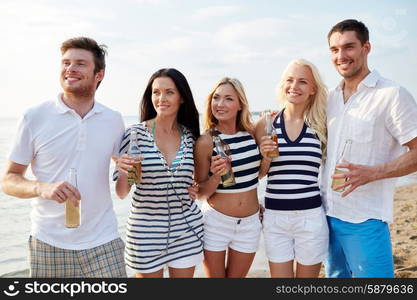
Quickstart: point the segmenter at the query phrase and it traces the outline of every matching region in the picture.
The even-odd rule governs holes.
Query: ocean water
[[[8,196],[0,190],[0,277],[23,277],[28,276],[27,247],[27,242],[29,235],[30,225],[30,221],[29,217],[31,208],[30,199],[20,199]],[[0,118],[0,173],[3,174],[6,164],[8,154],[15,134],[17,122],[17,118]],[[124,200],[120,200],[114,193],[114,183],[111,181],[113,203],[118,221],[118,230],[124,240],[125,234],[125,226],[129,212],[130,198],[128,195]],[[268,266],[263,245],[263,241],[261,238],[260,247],[255,257],[251,270],[267,270]],[[414,174],[400,179],[398,185],[405,185],[417,182],[417,174]],[[258,198],[262,200],[266,182],[264,178],[260,183],[258,190]],[[137,122],[137,117],[124,117],[125,125],[128,126]],[[196,276],[203,276],[201,265],[196,268]],[[28,170],[28,177],[32,177],[30,170]]]

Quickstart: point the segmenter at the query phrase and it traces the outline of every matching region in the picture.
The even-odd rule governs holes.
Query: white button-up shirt
[[[346,159],[353,164],[372,165],[377,165],[389,162],[406,152],[406,147],[401,146],[417,137],[417,105],[411,94],[397,84],[380,76],[377,71],[372,71],[358,86],[356,91],[344,104],[343,93],[343,81],[335,89],[330,92],[327,107],[328,145],[327,160],[323,171],[322,186],[323,199],[327,215],[349,222],[357,223],[372,219],[378,219],[388,222],[393,222],[393,197],[396,179],[392,178],[378,180],[359,187],[343,199],[340,192],[336,192],[331,189],[332,175],[346,140],[352,139],[351,155]]]

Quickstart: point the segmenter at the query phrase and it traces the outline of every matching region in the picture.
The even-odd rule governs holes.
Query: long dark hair
[[[183,102],[180,106],[177,116],[177,122],[188,128],[192,133],[196,139],[200,136],[199,116],[190,87],[184,75],[174,68],[165,68],[159,70],[153,74],[149,80],[141,101],[140,108],[141,106],[141,122],[149,120],[157,116],[152,101],[152,84],[155,79],[161,77],[168,77],[173,80],[174,83],[182,98]]]

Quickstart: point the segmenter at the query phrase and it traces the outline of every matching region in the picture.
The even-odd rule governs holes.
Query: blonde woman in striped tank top
[[[256,142],[253,136],[253,128],[248,107],[248,103],[242,85],[237,79],[223,78],[215,86],[207,98],[204,128],[205,132],[196,142],[195,154],[196,180],[200,186],[198,198],[204,201],[202,208],[204,219],[204,270],[207,277],[246,277],[256,253],[261,232],[261,225],[257,192],[259,169],[261,158]],[[213,142],[213,136],[217,136],[229,146],[231,160],[225,159],[218,154]],[[235,178],[235,184],[231,186],[224,186],[221,181],[221,173],[232,168]]]
[[[279,100],[284,108],[274,117],[273,127],[277,135],[280,155],[271,159],[267,157],[267,153],[277,147],[276,143],[265,135],[265,118],[258,121],[256,128],[256,135],[267,170],[264,174],[262,169],[261,176],[268,175],[265,197],[265,209],[263,223],[263,229],[266,253],[269,261],[271,277],[318,277],[322,261],[326,258],[328,246],[328,229],[325,215],[322,204],[319,182],[320,166],[326,154],[327,135],[325,110],[327,99],[327,90],[314,65],[302,59],[291,62],[284,71],[278,88]]]

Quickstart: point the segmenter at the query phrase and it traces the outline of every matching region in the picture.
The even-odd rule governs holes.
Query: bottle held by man
[[[66,210],[65,219],[65,226],[68,228],[76,228],[80,226],[81,224],[81,205],[80,201],[76,200],[78,201],[78,206],[75,206],[72,201],[69,200],[71,199],[67,199],[65,203],[65,212]],[[68,182],[73,186],[78,189],[77,182],[77,170],[74,168],[70,168],[69,174],[68,177]]]
[[[265,112],[264,110],[265,120],[265,125],[266,135],[277,144],[277,147],[275,149],[268,152],[267,155],[268,158],[274,158],[279,156],[278,141],[278,137],[275,130],[274,129],[273,125],[273,121],[271,117],[271,112],[270,110],[266,110]]]
[[[132,157],[132,158],[136,158],[140,157],[141,154],[138,142],[137,134],[137,130],[133,127],[130,134],[130,143],[128,153],[128,155]],[[141,162],[139,161],[134,163],[132,168],[128,172],[128,181],[129,185],[137,184],[140,182],[141,176]]]
[[[232,186],[236,184],[234,174],[230,164],[230,168],[225,170],[221,176],[221,180],[224,187],[227,187]],[[221,141],[221,139],[217,136],[213,136],[216,149],[216,152],[222,157],[230,161],[228,156],[225,151],[224,146]]]
[[[349,162],[351,151],[352,140],[348,139],[345,143],[342,153],[337,162],[337,164],[345,163]],[[333,178],[331,188],[335,191],[340,192],[344,192],[346,188],[337,189],[335,188],[341,185],[342,185],[346,182],[346,178]],[[344,172],[349,171],[347,169],[337,168],[335,168],[334,175],[340,174]]]

